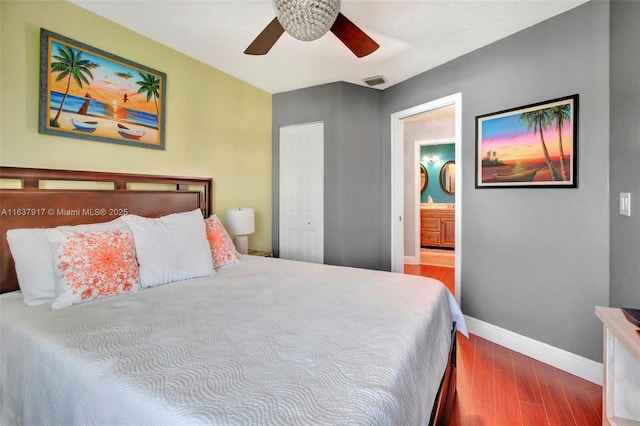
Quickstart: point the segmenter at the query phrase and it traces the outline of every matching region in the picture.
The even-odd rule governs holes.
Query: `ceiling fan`
[[[358,57],[364,57],[378,49],[379,45],[340,12],[340,0],[272,0],[276,16],[263,30],[243,53],[250,55],[263,55],[267,53],[285,31],[298,40],[307,41],[315,40],[330,31]]]

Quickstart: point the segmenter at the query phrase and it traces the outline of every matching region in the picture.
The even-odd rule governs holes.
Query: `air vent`
[[[369,86],[377,86],[375,85],[385,84],[386,82],[385,78],[383,76],[379,75],[380,76],[376,76],[363,79]]]

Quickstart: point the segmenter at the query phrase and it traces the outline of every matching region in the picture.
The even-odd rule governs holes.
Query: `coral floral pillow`
[[[56,277],[57,297],[52,303],[52,309],[60,309],[79,303],[123,293],[136,292],[139,288],[139,273],[134,242],[131,233],[124,230],[66,233],[62,232],[56,238],[60,244],[54,254],[54,261]]]
[[[239,261],[239,255],[233,243],[226,230],[218,218],[215,214],[205,220],[207,239],[211,249],[211,253],[214,261],[214,265],[216,268]]]

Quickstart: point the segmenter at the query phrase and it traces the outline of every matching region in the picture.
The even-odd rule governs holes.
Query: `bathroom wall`
[[[455,160],[455,144],[439,144],[435,145],[427,145],[421,146],[420,153],[420,161],[426,168],[429,179],[427,187],[421,195],[421,203],[427,203],[430,195],[434,203],[455,203],[455,194],[451,195],[444,192],[440,184],[440,173],[443,166],[449,161]],[[436,155],[439,159],[431,164],[423,158],[428,155]]]

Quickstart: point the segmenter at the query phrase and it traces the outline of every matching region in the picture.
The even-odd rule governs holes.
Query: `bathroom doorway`
[[[423,268],[421,257],[421,206],[429,207],[432,214],[431,227],[427,232],[429,238],[426,245],[429,249],[440,250],[446,249],[453,253],[455,278],[450,287],[460,303],[460,236],[461,228],[460,181],[461,95],[460,93],[420,105],[391,115],[392,141],[392,222],[391,237],[392,271],[404,272],[406,264]],[[430,153],[421,154],[420,148],[422,146],[450,145],[452,159],[441,161],[435,159],[435,152],[422,163],[422,158]],[[425,200],[421,200],[423,180],[421,164],[426,170],[427,187],[432,186],[425,196]]]
[[[419,194],[415,208],[417,222],[413,228],[418,233],[414,241],[416,245],[414,251],[420,255],[415,260],[417,264],[450,267],[455,268],[455,182],[456,178],[455,161],[455,137],[439,138],[445,134],[454,135],[454,105],[422,114],[422,118],[427,123],[439,120],[435,132],[428,126],[424,126],[421,133],[427,137],[438,136],[438,138],[415,140],[415,150],[421,171],[425,176],[417,190]]]

